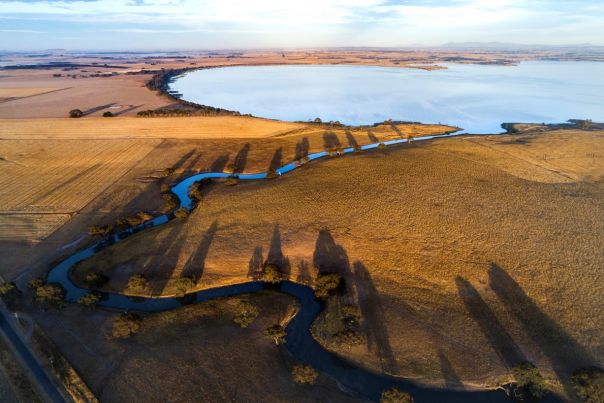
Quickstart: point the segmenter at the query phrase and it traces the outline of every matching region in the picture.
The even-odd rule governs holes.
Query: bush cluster
[[[262,275],[261,277],[262,281],[275,284],[280,282],[284,278],[280,268],[275,264],[270,263],[266,263],[263,267]]]
[[[280,345],[285,343],[286,332],[284,327],[283,326],[279,324],[275,324],[275,325],[268,327],[265,331],[266,336],[272,339],[276,345]]]
[[[597,367],[590,367],[576,370],[573,374],[571,378],[572,383],[577,396],[585,402],[590,403],[599,403],[604,402],[604,370]]]
[[[241,328],[245,328],[249,326],[256,319],[259,314],[259,310],[257,306],[248,301],[243,300],[238,305],[233,319],[234,323],[238,324]]]
[[[327,273],[325,274],[320,274],[317,278],[315,282],[315,295],[319,298],[326,298],[337,290],[340,286],[342,282],[342,279],[340,275],[335,273]]]
[[[122,338],[120,339],[128,338],[137,333],[140,329],[141,323],[141,319],[138,315],[131,313],[124,313],[114,320],[112,331],[113,338]]]
[[[313,367],[304,365],[295,365],[292,370],[292,377],[294,382],[302,384],[314,384],[318,376],[318,373]]]
[[[147,279],[141,274],[135,274],[131,276],[130,276],[128,280],[127,287],[127,291],[132,292],[140,292],[146,289],[148,284]]]
[[[409,393],[405,392],[393,387],[382,392],[380,399],[380,403],[413,403],[413,398]]]

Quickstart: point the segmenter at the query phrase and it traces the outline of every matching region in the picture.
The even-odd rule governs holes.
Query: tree
[[[184,296],[190,290],[195,287],[196,284],[194,280],[191,276],[184,276],[179,278],[174,281],[174,285],[177,291],[179,296]]]
[[[295,365],[292,370],[292,375],[294,382],[302,384],[314,384],[318,376],[318,373],[313,367],[304,365]]]
[[[276,345],[284,344],[285,342],[286,332],[284,327],[279,324],[275,324],[275,325],[268,327],[265,331],[266,336],[270,338],[274,341]]]
[[[580,120],[579,123],[579,127],[584,130],[589,129],[592,123],[592,120],[588,119],[584,119],[586,120]]]
[[[36,295],[36,301],[40,302],[53,304],[60,305],[64,300],[65,295],[65,291],[61,285],[57,283],[48,283],[40,286],[35,289]]]
[[[89,235],[95,236],[96,235],[105,236],[109,234],[113,231],[113,226],[111,225],[93,225],[88,228],[88,231]]]
[[[102,116],[105,117],[112,117],[114,116],[112,112],[111,111],[108,111],[104,112]]]
[[[235,172],[237,168],[235,164],[233,163],[227,163],[223,171],[227,173],[231,173],[231,174]]]
[[[338,344],[350,347],[361,344],[362,339],[358,332],[352,329],[345,329],[335,333],[332,337],[333,341]]]
[[[69,117],[72,118],[80,118],[84,115],[82,111],[79,109],[73,109],[69,111]]]
[[[140,329],[141,323],[141,319],[138,315],[131,313],[125,313],[116,318],[113,324],[112,332],[113,338],[128,338],[137,333]]]
[[[277,177],[278,175],[275,169],[273,168],[269,168],[267,172],[267,176],[265,176],[269,179],[273,179]]]
[[[189,196],[192,200],[196,202],[200,202],[202,200],[201,183],[199,182],[194,182],[190,187],[188,192]]]
[[[109,278],[103,274],[99,272],[93,272],[85,275],[84,281],[89,288],[97,289],[100,288],[106,284],[109,280]]]
[[[2,281],[4,282],[0,282],[0,297],[6,304],[10,309],[14,308],[21,293],[14,282],[6,282]]]
[[[359,307],[355,305],[343,305],[341,309],[342,320],[345,326],[350,326],[354,327],[359,326],[361,321],[362,317],[361,311]]]
[[[182,207],[175,211],[174,216],[180,220],[183,221],[187,219],[190,214],[189,210],[184,207]]]
[[[100,295],[99,295],[95,293],[88,293],[78,299],[77,303],[85,307],[92,308],[96,307],[96,306],[101,299]]]
[[[544,379],[539,370],[532,362],[523,362],[512,368],[516,386],[520,392],[536,399],[542,398],[545,394],[545,384]]]
[[[571,377],[571,381],[578,397],[582,399],[584,402],[591,403],[599,403],[604,402],[604,370],[597,367],[590,367],[576,370]]]
[[[326,298],[336,290],[341,285],[342,279],[340,275],[336,273],[329,273],[325,274],[320,274],[317,278],[315,284],[315,295],[319,298]]]
[[[130,276],[128,280],[127,287],[127,291],[132,292],[140,292],[146,289],[148,283],[146,278],[141,274],[135,274],[131,276]]]
[[[413,403],[413,398],[409,393],[402,391],[394,387],[389,389],[382,392],[380,399],[380,403]]]
[[[263,268],[262,281],[275,284],[280,282],[283,277],[281,270],[277,265],[270,263],[266,263]]]
[[[238,304],[233,321],[237,324],[242,328],[248,327],[256,318],[259,314],[259,309],[255,305],[248,301],[243,300]]]

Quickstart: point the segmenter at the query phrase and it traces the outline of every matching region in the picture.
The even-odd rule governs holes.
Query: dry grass
[[[281,134],[296,129],[304,127],[304,125],[270,120],[245,117],[223,116],[219,117],[196,117],[184,118],[180,117],[164,118],[138,118],[134,117],[73,119],[66,118],[46,119],[0,119],[0,139],[6,139],[135,139],[162,138],[198,139],[211,138],[262,138]]]
[[[150,280],[152,293],[170,293],[170,279],[188,273],[198,276],[200,288],[246,279],[251,262],[269,259],[289,262],[292,278],[302,278],[322,264],[341,269],[351,288],[350,301],[363,303],[367,344],[353,349],[331,347],[368,367],[434,383],[491,383],[508,374],[509,351],[538,363],[550,377],[561,376],[590,360],[602,364],[604,340],[599,330],[604,319],[601,301],[604,296],[599,268],[604,264],[601,235],[604,231],[603,183],[594,179],[591,166],[601,163],[597,152],[585,155],[587,149],[601,149],[602,132],[556,132],[535,137],[531,135],[449,139],[393,150],[332,159],[270,182],[213,188],[188,221],[145,232],[103,252],[78,271],[105,270],[113,279],[111,287],[119,290],[127,273],[145,272]],[[556,172],[544,176],[544,163],[531,155],[557,155]],[[585,181],[557,183],[558,173]],[[508,333],[509,337],[488,333],[492,324]],[[591,159],[587,165],[571,163]],[[322,342],[330,345],[329,333]],[[555,147],[548,146],[550,136]]]
[[[0,241],[41,241],[56,230],[68,220],[71,216],[68,214],[0,214]]]
[[[10,88],[3,87],[5,88],[0,88],[0,98],[16,98],[27,97],[41,94],[57,90],[60,88],[54,87],[41,88],[39,87],[14,87]]]
[[[265,401],[268,395],[272,401],[337,402],[358,401],[343,394],[331,380],[320,377],[316,385],[302,387],[291,380],[291,362],[264,333],[265,329],[283,319],[294,307],[293,300],[283,295],[271,293],[217,300],[163,313],[145,316],[140,332],[130,339],[116,340],[111,338],[111,325],[118,313],[83,311],[75,306],[58,313],[49,312],[39,318],[52,337],[62,341],[64,354],[83,377],[101,402],[141,401],[156,402],[197,400],[202,395],[204,401]],[[259,308],[260,315],[248,328],[242,329],[232,321],[240,300],[249,300]],[[58,319],[62,326],[56,326]]]

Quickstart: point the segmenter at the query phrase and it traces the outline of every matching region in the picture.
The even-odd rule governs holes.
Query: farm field
[[[144,232],[104,251],[76,269],[76,279],[91,271],[102,271],[112,279],[106,289],[123,292],[130,274],[143,273],[151,283],[147,292],[154,295],[174,293],[173,280],[185,274],[195,277],[199,289],[244,281],[255,275],[263,261],[277,262],[293,280],[311,282],[320,266],[338,267],[350,290],[315,326],[315,334],[326,346],[370,368],[435,384],[463,387],[493,385],[509,377],[510,353],[537,363],[544,370],[553,388],[563,392],[573,369],[591,363],[601,364],[604,357],[604,341],[598,329],[604,318],[600,301],[604,295],[598,271],[604,262],[601,234],[604,230],[603,157],[593,150],[603,150],[603,131],[560,130],[544,133],[531,131],[511,136],[466,136],[331,159],[267,183],[242,183],[231,187],[211,185],[200,207],[184,222],[173,222],[164,227]],[[364,318],[365,344],[351,348],[338,345],[331,337],[338,330],[337,304],[350,302],[360,305]],[[311,145],[332,136],[309,137]],[[396,131],[383,129],[382,138],[397,135]],[[340,143],[345,143],[345,132],[334,133]]]

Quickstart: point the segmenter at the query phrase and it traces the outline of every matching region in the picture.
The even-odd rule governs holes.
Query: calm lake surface
[[[299,66],[242,66],[193,71],[177,79],[171,85],[171,90],[179,92],[183,99],[201,104],[239,111],[261,117],[292,121],[306,121],[318,117],[325,121],[336,120],[349,125],[371,124],[389,119],[430,123],[444,123],[460,127],[470,133],[502,133],[501,123],[510,122],[560,123],[570,119],[590,119],[604,122],[604,63],[592,62],[526,62],[516,66],[503,66],[448,64],[446,70],[426,71],[417,69],[335,65]]]

